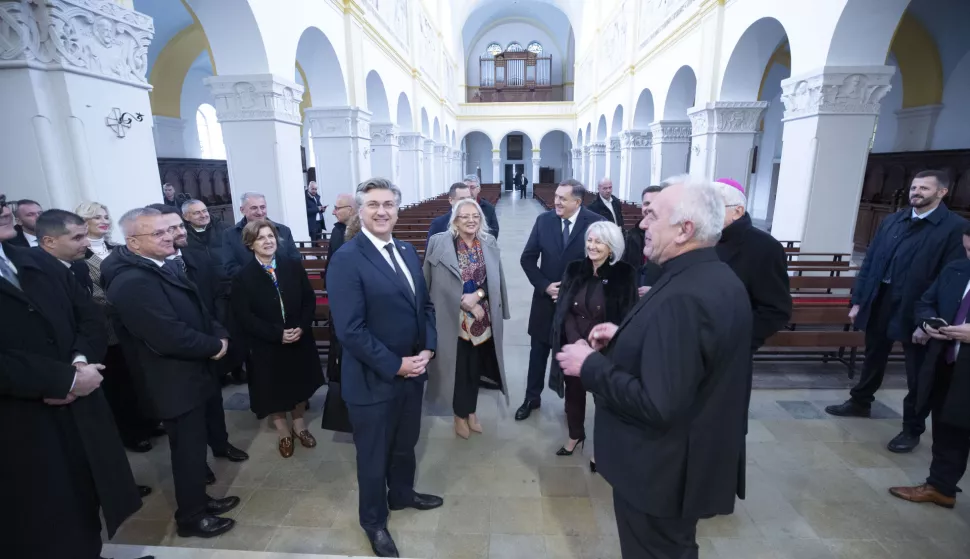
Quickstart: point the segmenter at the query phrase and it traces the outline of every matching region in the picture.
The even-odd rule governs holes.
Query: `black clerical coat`
[[[585,388],[594,394],[596,405],[595,430],[597,467],[603,476],[630,505],[653,517],[693,519],[731,513],[744,476],[743,461],[747,415],[747,380],[751,370],[750,336],[753,318],[744,285],[711,247],[688,252],[665,263],[661,277],[628,314],[605,352],[591,354],[582,367],[581,376]]]
[[[4,557],[78,557],[81,550],[100,549],[98,503],[102,508],[109,536],[113,536],[119,525],[142,505],[113,417],[100,388],[66,406],[45,405],[43,398],[64,399],[70,391],[75,372],[72,360],[76,354],[83,354],[92,364],[102,361],[107,348],[107,335],[102,312],[63,264],[36,249],[4,248],[7,256],[17,269],[22,292],[0,279],[0,430],[0,448],[4,448],[0,464],[0,501],[6,514],[0,526],[0,548]],[[80,531],[86,535],[93,528],[90,541],[73,540]]]

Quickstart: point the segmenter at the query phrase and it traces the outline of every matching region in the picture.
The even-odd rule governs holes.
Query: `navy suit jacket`
[[[434,219],[430,225],[428,235],[428,241],[435,234],[447,231],[449,224],[449,220],[451,216],[451,211]]]
[[[425,282],[420,259],[411,244],[394,239],[395,243],[413,279],[415,296],[401,283],[393,269],[363,232],[341,246],[327,266],[327,283],[331,316],[337,337],[343,348],[341,396],[350,405],[368,405],[390,400],[406,382],[425,382],[427,374],[410,379],[397,376],[403,357],[416,355],[424,349],[435,351],[437,342],[435,312]]]
[[[581,207],[565,248],[562,242],[562,219],[552,209],[538,216],[520,259],[520,263],[534,289],[528,331],[530,336],[537,337],[544,343],[548,343],[556,304],[545,291],[549,284],[562,280],[567,265],[571,262],[585,258],[585,242],[586,230],[591,223],[602,220],[602,217],[593,212]]]

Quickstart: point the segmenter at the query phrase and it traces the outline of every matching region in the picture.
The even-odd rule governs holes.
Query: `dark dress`
[[[323,383],[323,374],[312,330],[312,324],[316,303],[315,295],[300,262],[285,258],[276,259],[278,292],[271,276],[254,257],[241,270],[233,281],[231,300],[234,316],[245,336],[251,364],[248,381],[252,411],[261,419],[270,414],[290,412],[299,403],[307,401]],[[297,327],[304,329],[299,341],[289,344],[282,344],[282,330]]]

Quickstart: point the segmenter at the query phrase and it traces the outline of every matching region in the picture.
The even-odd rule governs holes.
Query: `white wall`
[[[208,87],[203,83],[203,79],[212,75],[210,72],[200,69],[192,69],[186,76],[182,90],[180,108],[182,118],[185,123],[185,149],[188,158],[201,158],[200,142],[196,120],[196,113],[199,106],[204,103],[215,106],[215,101]]]
[[[465,137],[465,150],[467,154],[465,172],[462,174],[472,174],[476,173],[476,169],[480,167],[481,171],[481,180],[485,183],[492,183],[497,182],[492,175],[492,146],[488,138],[481,134],[471,134]]]
[[[938,118],[931,146],[932,150],[959,149],[970,149],[970,53],[969,51],[944,82],[943,107]]]
[[[896,113],[902,108],[903,96],[903,90],[902,77],[895,58],[891,55],[887,60],[887,64],[896,67],[896,72],[890,80],[891,89],[881,102],[880,114],[877,122],[875,138],[873,142],[872,153],[886,153],[895,151],[895,144],[898,128],[898,121]]]
[[[501,155],[501,162],[499,168],[500,175],[492,182],[500,182],[505,180],[505,164],[522,164],[524,172],[529,178],[531,182],[535,182],[531,176],[532,161],[531,163],[533,145],[529,136],[523,134],[523,144],[522,155],[523,159],[512,160],[508,159],[507,146],[507,136],[503,137],[500,145]],[[512,134],[517,134],[517,132],[512,132]]]
[[[477,87],[480,82],[480,70],[479,57],[484,53],[486,46],[493,42],[500,44],[503,48],[514,41],[525,47],[534,40],[539,42],[543,47],[543,55],[552,55],[552,73],[551,80],[553,85],[563,85],[563,68],[565,60],[562,52],[551,37],[536,26],[523,22],[512,22],[499,25],[486,32],[472,47],[468,53],[467,63],[466,82],[470,87]]]
[[[572,155],[566,152],[567,144],[565,134],[554,132],[545,136],[540,142],[541,154],[541,158],[540,167],[551,167],[555,169],[555,174],[554,181],[558,182],[563,179],[563,171],[567,166],[566,160]],[[532,177],[531,165],[527,168],[526,173],[531,182],[538,182],[540,177]]]

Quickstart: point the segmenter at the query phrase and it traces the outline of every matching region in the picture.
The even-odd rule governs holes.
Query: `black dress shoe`
[[[919,435],[914,435],[904,431],[900,433],[889,442],[887,446],[888,450],[895,453],[907,453],[912,452],[919,443],[920,439]]]
[[[419,510],[428,510],[440,507],[444,503],[441,497],[425,494],[415,493],[410,501],[399,503],[389,503],[389,510],[402,510],[406,508],[413,508]]]
[[[518,408],[515,414],[515,420],[519,421],[527,419],[530,415],[532,410],[540,408],[542,402],[538,400],[527,400]]]
[[[152,488],[148,486],[139,485],[137,486],[140,496],[143,498],[149,496],[152,492]]]
[[[217,536],[229,531],[234,527],[235,521],[231,519],[214,516],[206,516],[194,523],[180,524],[177,527],[177,534],[181,537],[194,537],[209,538]]]
[[[153,447],[151,441],[147,440],[136,441],[125,446],[129,451],[137,453],[146,453],[152,450]]]
[[[206,485],[212,485],[216,483],[216,477],[214,473],[207,464],[206,471],[207,469],[206,476]]]
[[[842,404],[826,406],[825,410],[828,414],[840,417],[856,417],[869,418],[871,415],[871,406],[859,404],[850,399]]]
[[[158,424],[153,427],[150,433],[150,438],[158,438],[166,435],[167,433],[164,428],[162,424]]]
[[[213,515],[221,515],[230,511],[240,504],[241,501],[239,497],[233,496],[229,496],[224,498],[218,499],[210,498],[206,506],[206,513]]]
[[[213,452],[214,457],[225,458],[232,462],[241,462],[249,459],[249,455],[245,452],[227,443],[225,447],[217,452]]]
[[[398,550],[389,532],[385,529],[371,531],[365,529],[365,532],[371,544],[375,556],[380,557],[390,557],[395,558],[400,557]]]

